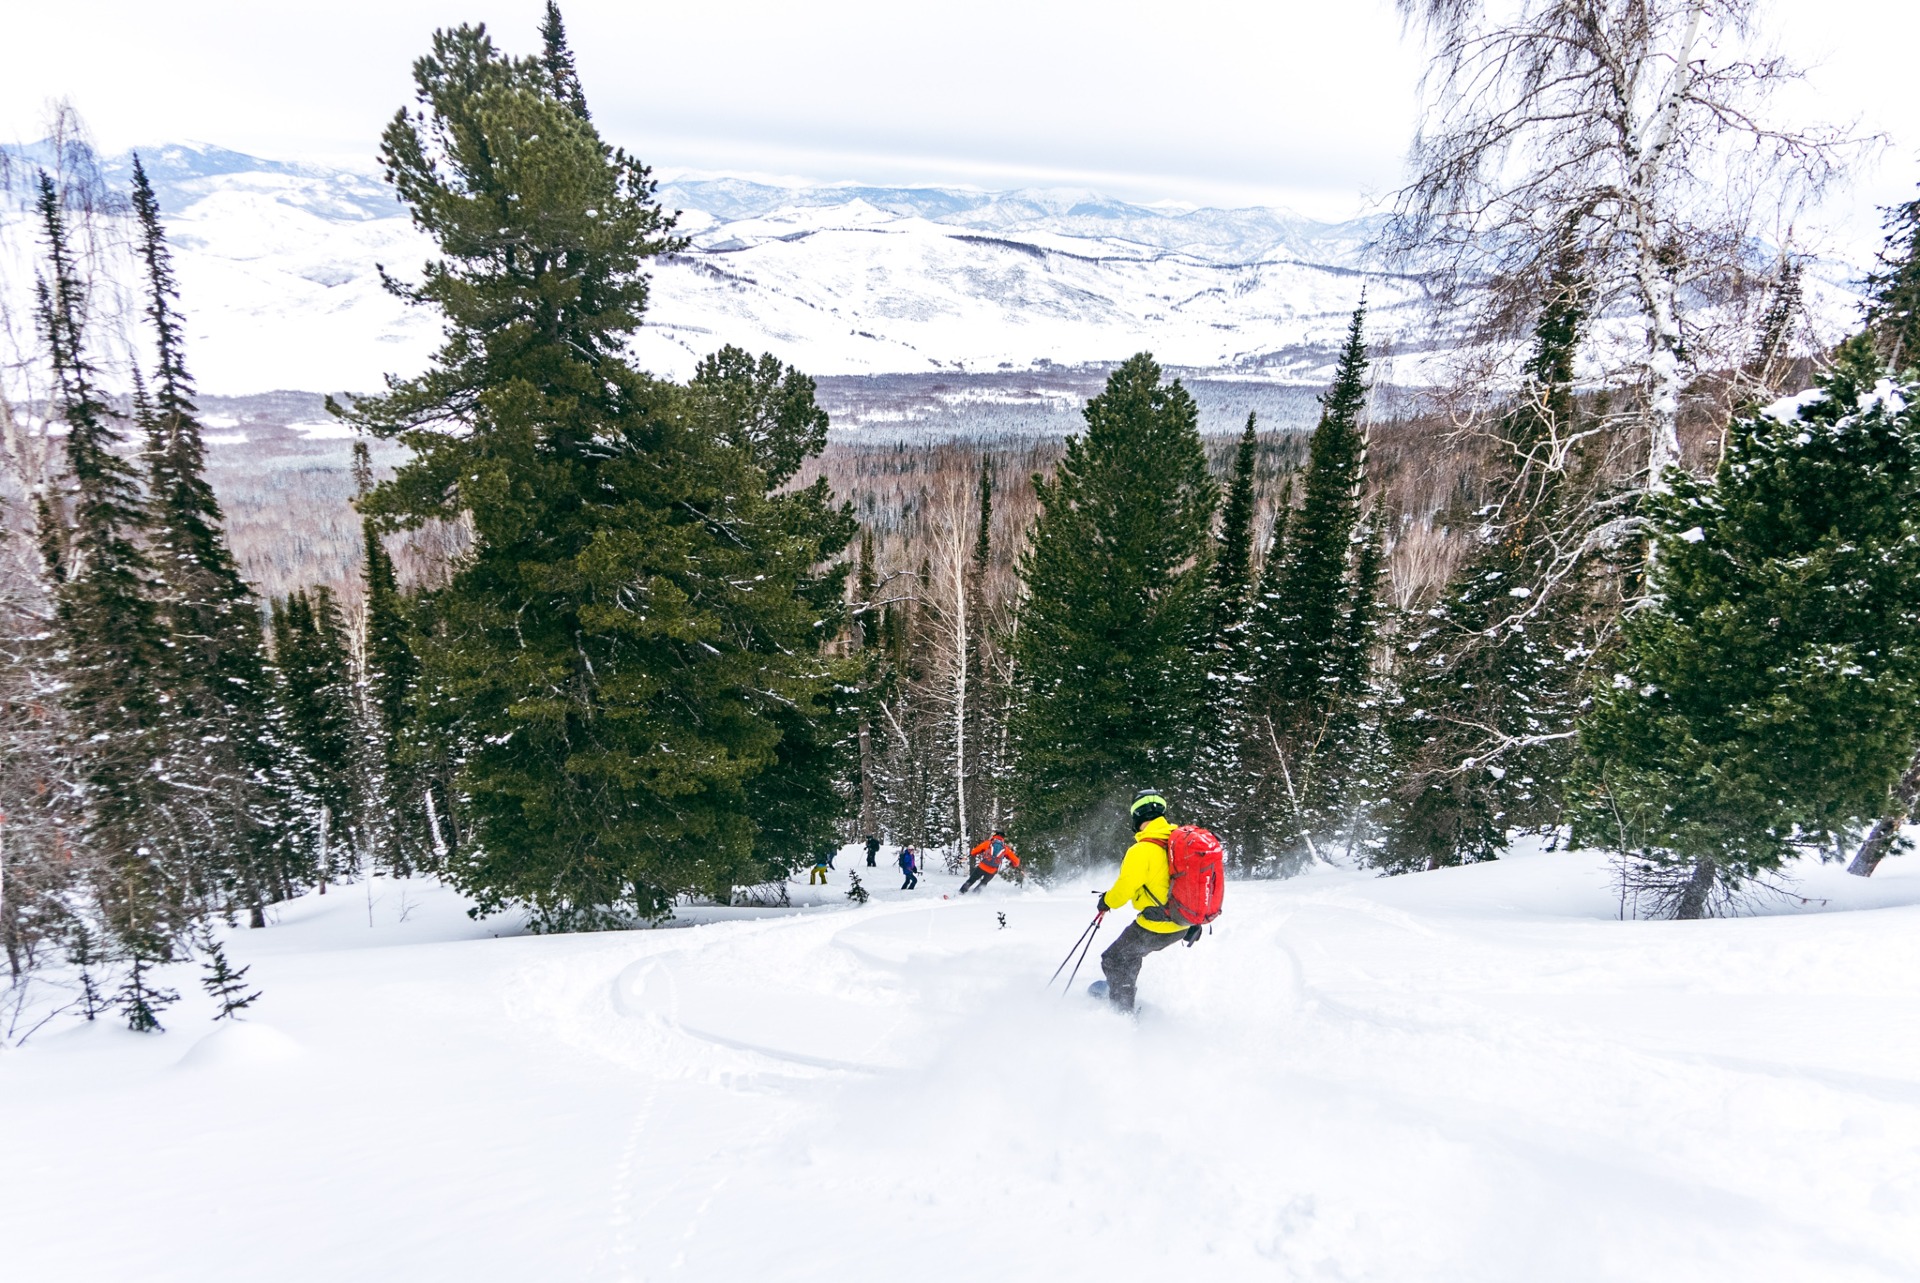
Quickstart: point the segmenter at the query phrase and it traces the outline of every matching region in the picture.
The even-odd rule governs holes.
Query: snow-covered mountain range
[[[693,240],[689,250],[656,268],[653,307],[635,349],[641,362],[662,373],[685,374],[697,357],[726,343],[773,352],[816,375],[990,372],[1116,361],[1144,348],[1172,365],[1287,383],[1320,381],[1345,321],[1365,287],[1380,333],[1408,352],[1421,291],[1415,279],[1369,269],[1367,250],[1376,222],[1320,223],[1275,209],[1192,209],[1137,206],[1083,191],[786,186],[735,179],[668,175],[659,194]],[[439,337],[432,317],[406,308],[380,289],[376,263],[405,276],[431,251],[377,175],[275,161],[194,143],[141,149],[169,223],[201,382],[209,392],[245,393],[277,388],[373,389],[385,372],[417,370]],[[49,156],[41,146],[11,149],[13,284],[29,281],[24,176]],[[123,155],[99,162],[109,186],[124,191],[131,158]]]

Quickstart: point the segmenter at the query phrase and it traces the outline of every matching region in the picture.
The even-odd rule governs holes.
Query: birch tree
[[[1397,0],[1433,48],[1422,121],[1411,150],[1412,179],[1400,194],[1387,244],[1395,253],[1434,269],[1442,305],[1465,308],[1472,337],[1499,346],[1520,339],[1529,326],[1570,228],[1588,279],[1594,313],[1607,386],[1630,389],[1628,422],[1645,440],[1640,488],[1663,493],[1669,470],[1680,464],[1683,401],[1693,374],[1738,368],[1753,339],[1713,323],[1766,255],[1761,240],[1786,241],[1796,211],[1837,177],[1862,144],[1837,128],[1779,126],[1765,116],[1771,94],[1799,74],[1784,58],[1760,52],[1755,0]]]

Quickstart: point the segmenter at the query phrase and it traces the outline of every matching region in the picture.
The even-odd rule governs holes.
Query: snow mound
[[[234,1020],[226,1022],[213,1032],[202,1037],[184,1054],[178,1064],[181,1069],[222,1071],[281,1065],[303,1056],[303,1049],[295,1040],[269,1025]]]

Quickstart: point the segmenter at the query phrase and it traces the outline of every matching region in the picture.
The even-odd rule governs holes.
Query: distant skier
[[[828,883],[828,876],[833,864],[833,852],[829,850],[823,852],[817,856],[811,870],[809,885]]]
[[[901,890],[917,889],[917,853],[911,845],[903,845],[899,854],[898,863],[905,876]]]
[[[996,877],[1009,863],[1016,871],[1020,866],[1019,857],[1003,833],[996,829],[989,838],[976,845],[969,853],[976,861],[974,870],[960,888],[959,893],[964,894],[977,885],[983,886]]]
[[[1136,831],[1114,885],[1097,897],[1096,918],[1129,904],[1141,912],[1100,957],[1104,981],[1094,983],[1089,992],[1107,997],[1118,1010],[1133,1011],[1139,971],[1146,956],[1184,939],[1190,947],[1201,937],[1201,925],[1219,915],[1224,889],[1224,859],[1218,840],[1207,830],[1192,826],[1176,829],[1166,818],[1166,799],[1150,789],[1137,794],[1128,810]]]
[[[866,845],[867,867],[877,867],[876,858],[881,846],[881,841],[878,836],[870,834],[865,839]]]

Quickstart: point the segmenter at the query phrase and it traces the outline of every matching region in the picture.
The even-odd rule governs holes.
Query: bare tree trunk
[[[1878,819],[1849,866],[1847,871],[1855,876],[1870,877],[1880,863],[1892,850],[1900,829],[1920,797],[1920,751],[1917,751],[1906,772],[1894,787],[1892,800],[1896,805]]]
[[[318,819],[318,863],[319,879],[318,894],[325,895],[327,890],[329,871],[329,832],[330,808],[324,805],[320,809]]]
[[[1710,857],[1700,857],[1676,904],[1675,917],[1681,920],[1695,920],[1703,918],[1706,914],[1710,894],[1717,878],[1717,866]]]

